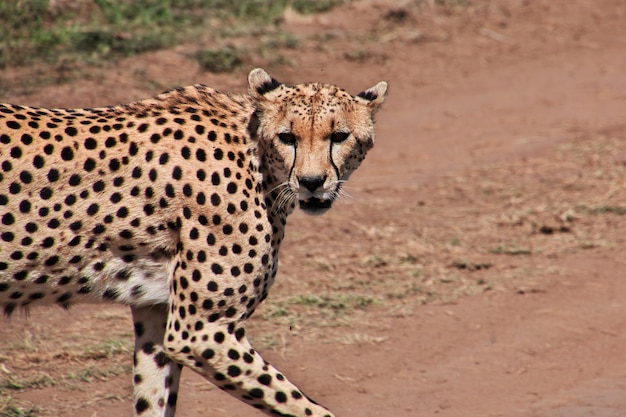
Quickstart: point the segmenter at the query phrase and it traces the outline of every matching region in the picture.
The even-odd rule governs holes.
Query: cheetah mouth
[[[304,200],[299,200],[299,206],[305,213],[310,214],[316,215],[321,214],[325,212],[332,206],[333,200],[329,199],[322,199],[315,197],[311,197]]]

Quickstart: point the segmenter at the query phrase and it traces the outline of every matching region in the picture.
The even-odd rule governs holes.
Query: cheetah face
[[[301,209],[309,214],[320,214],[328,210],[342,192],[342,186],[364,158],[367,151],[374,145],[374,115],[384,101],[387,90],[387,83],[383,81],[355,96],[351,95],[335,86],[316,83],[288,86],[281,84],[259,68],[251,72],[249,78],[249,93],[256,103],[258,123],[255,134],[260,142],[259,148],[266,165],[270,171],[268,182],[276,191],[276,203],[280,208],[293,206],[296,201]]]

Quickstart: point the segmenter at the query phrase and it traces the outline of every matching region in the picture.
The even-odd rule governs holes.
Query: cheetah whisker
[[[284,212],[285,208],[294,200],[298,197],[291,189],[288,183],[283,183],[278,187],[283,187],[278,194],[272,205],[271,209],[273,213],[277,213]]]
[[[282,187],[290,185],[289,184],[289,182],[287,181],[284,182],[277,185],[271,189],[265,192],[265,194],[266,196],[270,194],[274,191]]]

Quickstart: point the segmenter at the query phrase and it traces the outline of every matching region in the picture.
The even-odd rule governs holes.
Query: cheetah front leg
[[[281,373],[262,358],[251,345],[246,337],[243,322],[234,320],[230,321],[224,320],[211,323],[206,320],[206,314],[193,308],[179,305],[174,301],[180,298],[172,297],[173,301],[168,322],[165,345],[170,357],[197,372],[226,392],[262,411],[270,415],[302,417],[308,416],[323,417],[333,417],[330,412],[307,397]]]
[[[133,393],[133,400],[135,416],[148,417],[173,417],[175,412],[178,388],[182,366],[172,361],[165,353],[163,345],[167,315],[167,305],[157,305],[155,306],[131,307],[134,323],[135,335]]]

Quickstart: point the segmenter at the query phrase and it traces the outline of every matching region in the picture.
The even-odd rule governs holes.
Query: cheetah
[[[310,399],[258,354],[246,337],[245,322],[267,295],[276,274],[279,248],[284,236],[287,216],[297,207],[312,216],[326,212],[339,195],[344,182],[361,163],[374,141],[374,116],[386,97],[388,85],[384,80],[354,97],[336,86],[316,83],[288,86],[275,80],[260,67],[249,72],[247,94],[227,94],[203,85],[176,88],[151,98],[125,105],[79,109],[50,109],[1,104],[0,114],[0,306],[8,317],[14,310],[45,304],[56,304],[66,308],[77,302],[116,302],[130,306],[134,323],[133,407],[135,417],[174,416],[180,375],[186,365],[215,385],[269,415],[296,416],[333,416],[328,410]]]

